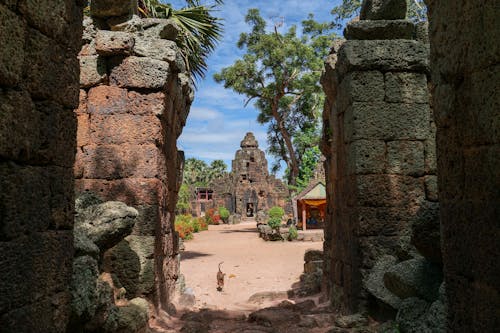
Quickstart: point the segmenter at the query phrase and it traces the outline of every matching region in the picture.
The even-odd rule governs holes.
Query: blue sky
[[[245,97],[230,90],[224,89],[223,85],[215,83],[213,79],[213,74],[230,65],[244,53],[236,47],[240,33],[250,31],[244,20],[244,18],[249,8],[260,8],[261,15],[272,28],[274,21],[283,19],[284,23],[282,31],[287,30],[289,26],[295,24],[299,27],[301,21],[307,18],[308,13],[313,13],[318,21],[332,21],[330,10],[341,0],[253,0],[226,0],[218,16],[224,19],[224,36],[214,53],[208,59],[208,71],[205,79],[199,83],[186,125],[178,141],[179,149],[184,150],[186,158],[193,157],[201,159],[209,163],[215,159],[223,159],[230,169],[231,162],[237,149],[246,132],[253,131],[261,149],[267,150],[266,135],[266,128],[255,121],[258,113],[251,103],[244,107]],[[176,8],[183,7],[184,1],[168,1]],[[271,156],[267,156],[271,166]],[[282,175],[283,170],[277,174]]]

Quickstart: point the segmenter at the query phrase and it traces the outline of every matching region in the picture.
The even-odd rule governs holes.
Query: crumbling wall
[[[166,309],[179,272],[178,246],[174,228],[174,211],[181,179],[180,174],[184,155],[176,149],[176,141],[184,125],[193,97],[193,90],[185,64],[175,42],[178,31],[177,26],[169,20],[151,19],[141,19],[136,16],[120,17],[124,13],[131,13],[128,3],[115,2],[112,9],[95,6],[91,8],[91,17],[85,17],[84,24],[83,46],[79,56],[81,69],[80,84],[80,106],[75,112],[78,118],[77,156],[75,168],[76,192],[93,191],[105,200],[119,200],[138,209],[139,215],[132,234],[127,239],[127,243],[155,244],[150,250],[141,247],[141,252],[150,252],[143,258],[137,258],[143,263],[154,262],[154,286],[147,285],[127,294],[127,297],[148,296],[158,308]],[[114,269],[112,264],[107,269]]]
[[[497,330],[499,325],[500,298],[499,294],[500,256],[498,252],[500,204],[500,103],[498,91],[500,84],[499,62],[500,58],[498,38],[500,31],[498,16],[498,2],[481,0],[469,1],[426,1],[429,8],[432,80],[434,85],[433,100],[437,130],[437,143],[439,186],[439,195],[441,207],[442,245],[445,278],[449,312],[448,317],[448,332],[491,332]]]
[[[324,114],[324,139],[322,150],[327,158],[326,167],[328,206],[325,236],[325,283],[334,306],[345,312],[364,311],[378,311],[379,305],[368,291],[366,284],[375,264],[385,255],[395,256],[396,261],[411,259],[415,254],[414,248],[410,243],[412,225],[418,221],[428,219],[437,221],[437,180],[435,175],[434,138],[434,128],[428,93],[428,46],[419,39],[418,30],[412,22],[404,20],[366,20],[364,16],[360,21],[348,23],[345,33],[347,41],[335,44],[327,61],[323,83],[327,98]]]
[[[64,332],[70,315],[70,285],[73,253],[73,168],[75,148],[76,120],[72,110],[78,105],[78,61],[76,57],[80,46],[82,16],[81,1],[0,1],[0,114],[0,326],[1,332]]]

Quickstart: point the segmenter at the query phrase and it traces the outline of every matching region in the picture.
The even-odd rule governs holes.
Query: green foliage
[[[215,82],[224,83],[224,88],[229,88],[247,97],[247,103],[254,100],[259,113],[257,119],[259,123],[268,125],[268,133],[269,153],[279,160],[273,167],[274,172],[278,169],[280,161],[284,161],[289,169],[288,182],[294,185],[299,171],[300,160],[307,140],[297,138],[305,133],[311,137],[319,130],[319,116],[323,106],[324,96],[319,80],[323,67],[323,59],[328,53],[334,34],[330,32],[332,25],[315,22],[312,14],[304,21],[302,34],[297,34],[297,26],[291,26],[285,33],[279,33],[277,24],[270,33],[266,28],[266,21],[261,17],[258,9],[249,9],[245,19],[251,28],[251,33],[241,33],[237,46],[246,53],[231,66],[224,68],[214,76]],[[315,136],[315,144],[318,145],[319,136]]]
[[[281,220],[285,213],[282,207],[276,206],[275,206],[268,210],[268,215],[270,219],[277,218]]]
[[[275,217],[271,217],[268,221],[268,223],[266,224],[270,225],[268,226],[275,230],[278,230],[281,225],[281,218]]]
[[[208,186],[211,181],[215,179],[219,178],[227,174],[227,165],[221,160],[215,160],[210,163],[210,165],[203,161],[195,158],[188,158],[185,162],[183,168],[183,183],[189,186],[194,187],[196,186],[200,187],[204,187]]]
[[[298,238],[298,232],[295,226],[290,226],[289,229],[289,240],[293,240]]]
[[[305,150],[304,154],[303,154],[299,170],[299,174],[297,178],[297,186],[290,186],[291,190],[292,190],[298,193],[308,186],[310,182],[314,175],[316,168],[321,157],[321,152],[318,146],[314,146]]]
[[[229,210],[224,207],[220,206],[218,210],[219,210],[219,215],[222,220],[226,223],[230,215],[230,214]]]
[[[158,0],[139,0],[139,11],[142,15],[147,17],[168,18],[173,20],[180,27],[182,32],[176,41],[183,55],[189,71],[190,71],[195,78],[200,78],[204,77],[207,67],[206,59],[214,50],[218,42],[222,37],[222,20],[212,15],[217,7],[224,2],[221,0],[216,0],[214,4],[208,6],[202,5],[200,1],[196,0],[186,0],[187,7],[178,10],[172,8],[171,4],[165,4]]]
[[[185,240],[193,239],[193,233],[195,233],[209,229],[208,226],[204,219],[199,218],[195,218],[189,215],[177,215],[175,219],[175,230],[179,233],[179,237]]]
[[[177,204],[176,205],[176,210],[177,214],[184,214],[188,212],[190,208],[190,202],[191,196],[189,186],[186,184],[182,184],[179,191]]]

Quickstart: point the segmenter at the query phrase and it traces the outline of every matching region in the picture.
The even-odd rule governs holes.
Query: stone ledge
[[[413,22],[406,20],[364,20],[362,21],[357,21],[348,23],[344,31],[345,38],[349,40],[381,40],[404,39],[414,39],[415,30],[415,26]]]
[[[385,72],[391,71],[418,72],[429,73],[429,47],[422,43],[412,40],[350,40],[345,42],[339,51],[337,66],[338,75],[341,79],[348,73],[354,71],[358,71],[379,70]]]

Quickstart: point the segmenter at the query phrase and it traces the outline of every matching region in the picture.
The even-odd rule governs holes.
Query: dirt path
[[[303,259],[306,249],[322,249],[322,242],[266,242],[258,237],[255,221],[236,225],[227,225],[209,226],[209,230],[196,234],[193,240],[185,242],[185,250],[181,255],[181,272],[186,278],[186,286],[194,291],[196,302],[194,309],[207,308],[225,310],[253,310],[264,305],[247,302],[249,297],[259,292],[283,292],[291,289],[293,284],[297,283],[303,270]],[[216,275],[218,264],[223,261],[222,270],[226,273],[225,288],[221,293],[216,290]]]

